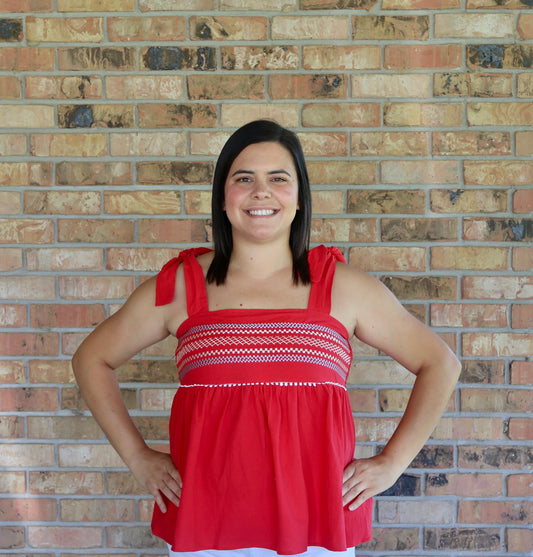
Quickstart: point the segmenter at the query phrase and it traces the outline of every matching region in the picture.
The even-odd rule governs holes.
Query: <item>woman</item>
[[[459,362],[441,339],[408,313],[378,280],[344,263],[339,250],[322,246],[309,250],[311,203],[309,183],[301,146],[295,135],[272,121],[255,121],[237,130],[224,146],[215,169],[212,210],[215,250],[187,250],[166,264],[157,276],[142,283],[119,311],[99,326],[80,346],[73,359],[74,372],[86,402],[120,456],[155,499],[153,532],[168,542],[170,555],[270,555],[274,554],[353,555],[353,546],[370,539],[372,497],[391,487],[425,443],[445,407],[459,374]],[[348,339],[353,335],[389,355],[417,376],[402,421],[381,453],[371,458],[353,460],[355,433],[345,384],[352,356]],[[181,384],[173,403],[170,426],[170,456],[148,448],[123,405],[113,370],[144,348],[171,334],[179,338],[176,360]]]

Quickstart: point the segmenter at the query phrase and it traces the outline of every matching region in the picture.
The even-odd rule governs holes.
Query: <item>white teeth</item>
[[[248,213],[253,216],[267,216],[272,215],[276,212],[275,210],[267,209],[263,209],[261,210],[249,210]]]

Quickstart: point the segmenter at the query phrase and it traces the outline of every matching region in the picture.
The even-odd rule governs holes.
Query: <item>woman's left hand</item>
[[[370,498],[390,488],[396,481],[403,471],[397,470],[386,456],[380,454],[371,458],[359,459],[354,460],[344,469],[342,492],[344,506],[349,504],[349,510],[354,510]]]

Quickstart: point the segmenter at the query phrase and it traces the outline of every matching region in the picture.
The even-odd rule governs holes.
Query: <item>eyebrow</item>
[[[285,174],[290,177],[291,177],[291,175],[288,171],[281,169],[277,170],[273,170],[267,173],[268,175],[279,174]],[[254,171],[242,169],[239,169],[232,174],[231,177],[233,177],[238,174],[255,174]]]

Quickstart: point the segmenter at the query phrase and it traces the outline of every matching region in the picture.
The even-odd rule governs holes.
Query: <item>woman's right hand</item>
[[[134,460],[128,463],[131,471],[137,479],[153,496],[162,513],[167,512],[167,506],[162,495],[175,505],[178,506],[180,501],[182,486],[182,479],[171,457],[168,453],[163,453],[146,447]]]

